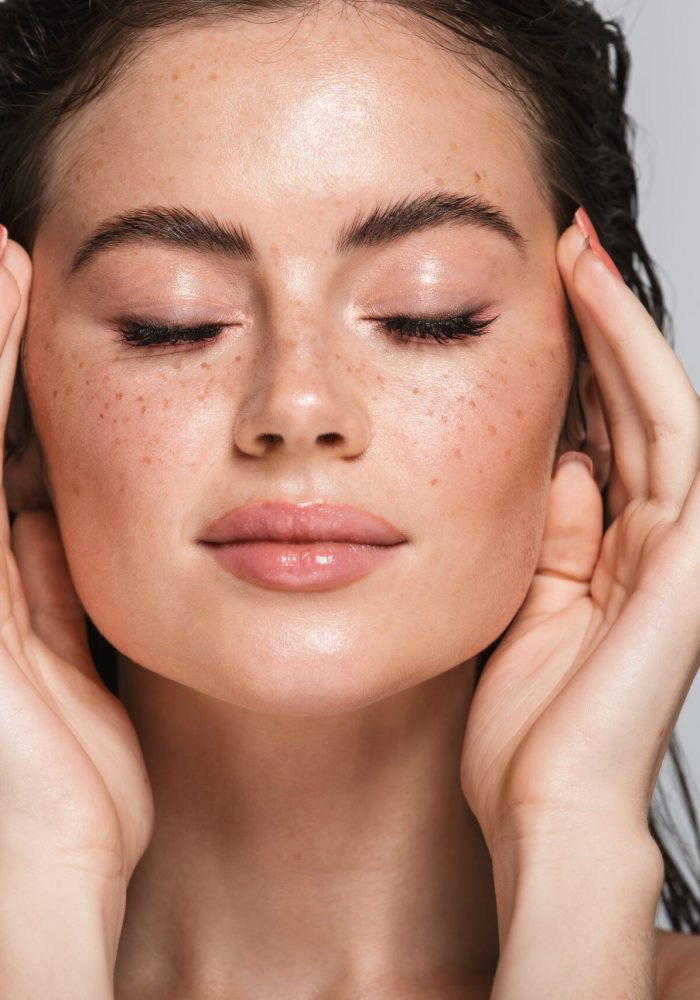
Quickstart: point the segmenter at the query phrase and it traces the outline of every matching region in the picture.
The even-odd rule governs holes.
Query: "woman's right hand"
[[[94,884],[123,893],[152,836],[154,812],[150,785],[137,736],[124,706],[103,684],[94,666],[88,646],[85,614],[72,582],[54,512],[49,509],[19,511],[10,529],[3,474],[0,496],[0,855],[3,871],[25,867],[40,880],[55,872],[59,883]],[[24,331],[32,269],[30,258],[20,245],[10,239],[0,259],[0,428],[4,438],[20,343]]]

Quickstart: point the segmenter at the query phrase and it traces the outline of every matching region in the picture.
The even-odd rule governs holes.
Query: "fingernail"
[[[575,221],[584,235],[588,240],[591,251],[601,260],[614,276],[624,283],[624,278],[612,259],[600,242],[598,235],[588,215],[583,207],[579,207],[575,214]]]
[[[4,254],[8,239],[8,230],[4,225],[0,225],[0,260]]]
[[[577,462],[586,466],[590,475],[593,476],[594,472],[594,467],[591,458],[585,453],[578,451],[569,451],[561,455],[558,461],[556,471],[558,472],[561,467],[568,462]]]

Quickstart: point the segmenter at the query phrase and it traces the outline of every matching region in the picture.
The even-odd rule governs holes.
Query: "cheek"
[[[539,552],[554,458],[568,398],[570,367],[566,353],[556,345],[548,346],[517,359],[496,356],[474,373],[444,381],[432,391],[416,386],[412,391],[411,420],[403,446],[412,457],[411,490],[425,513],[423,530],[442,570],[440,578],[444,601],[457,600],[453,613],[464,616],[464,595],[469,593],[480,607],[490,607],[489,623],[495,634],[483,640],[485,645],[507,625],[529,588]]]
[[[164,512],[169,501],[182,506],[169,517],[174,535],[178,533],[177,519],[187,507],[193,481],[212,454],[211,441],[218,438],[225,448],[220,409],[212,403],[216,383],[207,366],[175,363],[167,371],[146,365],[93,364],[55,352],[49,365],[27,365],[27,388],[35,426],[44,451],[53,500],[67,550],[76,553],[142,543],[145,535],[164,535]]]

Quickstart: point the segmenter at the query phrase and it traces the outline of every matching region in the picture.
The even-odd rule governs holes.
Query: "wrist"
[[[601,823],[592,827],[582,826],[575,828],[563,825],[555,831],[548,827],[541,827],[537,833],[502,839],[490,849],[498,914],[499,937],[503,946],[516,913],[530,907],[540,910],[550,906],[554,920],[567,920],[563,912],[569,907],[591,915],[597,906],[606,907],[608,901],[621,894],[641,911],[651,913],[654,920],[664,878],[664,866],[662,854],[649,831]]]
[[[73,1000],[77,997],[88,996],[93,1000],[114,1000],[113,977],[124,914],[126,895],[125,887],[115,882],[89,879],[82,875],[38,865],[30,871],[14,868],[10,871],[3,865],[0,880],[0,980],[8,990],[7,995],[39,1000],[49,996],[54,1000]]]

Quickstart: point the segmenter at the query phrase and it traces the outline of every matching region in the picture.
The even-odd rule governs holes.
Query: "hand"
[[[578,831],[614,831],[612,836],[640,833],[651,841],[647,821],[653,791],[674,727],[697,670],[700,647],[700,401],[682,365],[638,299],[590,249],[577,225],[564,232],[557,249],[558,263],[595,375],[613,454],[608,495],[610,524],[603,537],[603,504],[598,485],[583,463],[567,462],[553,475],[538,565],[526,599],[485,666],[470,707],[461,764],[462,789],[492,851],[503,843],[521,843],[543,835],[565,839]]]
[[[4,484],[0,492],[0,857],[41,875],[56,871],[65,887],[65,873],[75,873],[76,884],[97,883],[124,889],[148,843],[153,829],[153,801],[139,742],[124,706],[103,684],[90,657],[84,613],[72,582],[54,514],[50,509],[19,512],[10,531]],[[31,277],[31,260],[18,244],[10,240],[0,262],[0,424],[4,435],[20,342],[24,330]]]

